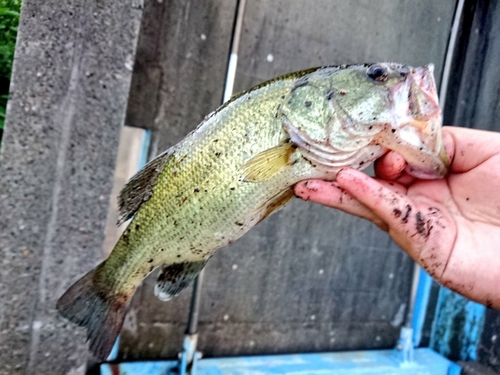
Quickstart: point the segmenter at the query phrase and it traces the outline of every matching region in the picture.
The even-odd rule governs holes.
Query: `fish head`
[[[373,135],[370,145],[380,145],[385,149],[399,152],[407,162],[406,172],[416,177],[430,179],[443,177],[447,172],[449,163],[442,139],[442,117],[433,72],[434,68],[432,64],[420,67],[412,67],[394,63],[378,63],[347,69],[333,77],[333,86],[339,89],[330,104],[333,112],[338,114],[334,120],[343,126],[346,132],[354,135]],[[338,132],[338,126],[332,126],[332,132]],[[331,138],[336,137],[332,133]]]
[[[378,64],[357,65],[319,69],[297,80],[282,108],[285,129],[290,136],[291,141],[299,148],[303,156],[316,166],[334,172],[346,167],[362,169],[389,150],[397,152],[407,161],[406,172],[419,178],[440,178],[445,175],[449,164],[443,144],[441,130],[442,120],[433,73],[433,66],[429,65],[415,68],[395,63],[376,63]]]

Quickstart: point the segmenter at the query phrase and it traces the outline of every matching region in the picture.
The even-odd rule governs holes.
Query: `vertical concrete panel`
[[[203,287],[199,347],[207,356],[379,348],[392,347],[397,339],[408,301],[412,274],[412,262],[392,242],[388,236],[370,223],[306,202],[295,201],[283,211],[267,220],[235,243],[219,251],[208,264]],[[237,92],[280,74],[321,65],[393,60],[417,65],[434,62],[439,78],[456,1],[431,2],[427,0],[369,1],[277,1],[260,0],[247,2],[235,86]],[[218,106],[221,98],[229,39],[226,34],[233,22],[234,7],[214,1],[200,3],[172,1],[165,5],[159,36],[150,32],[141,41],[144,45],[134,77],[138,89],[144,92],[128,109],[129,124],[153,129],[153,153],[161,152],[181,139],[198,124],[203,117]],[[136,297],[123,334],[122,356],[129,359],[140,358],[175,357],[180,349],[187,314],[190,289],[168,303],[159,302],[153,295],[154,277],[147,279]],[[153,114],[147,109],[152,103],[146,86],[158,92]],[[154,77],[161,77],[159,88]]]
[[[258,226],[237,242],[221,250],[209,263],[205,275],[199,342],[200,350],[209,355],[226,355],[390,348],[394,346],[408,306],[412,273],[412,262],[390,239],[388,235],[370,223],[339,212],[305,202],[294,201],[282,211]],[[399,0],[390,2],[377,0],[337,1],[260,1],[247,2],[235,84],[236,91],[241,91],[274,76],[315,66],[382,61],[395,61],[416,65],[432,62],[436,65],[436,76],[440,77],[455,4],[454,0],[440,2]]]
[[[111,189],[120,129],[124,121],[136,43],[142,11],[141,2],[136,0],[99,2],[90,1],[24,0],[22,9],[8,111],[0,159],[0,260],[0,374],[81,374],[85,370],[87,353],[83,332],[56,315],[55,302],[68,286],[101,259],[103,235]]]
[[[456,0],[449,0],[437,2],[425,0],[412,1],[406,0],[389,1],[378,0],[334,1],[323,0],[312,3],[306,0],[295,1],[291,4],[285,0],[272,1],[260,0],[248,2],[241,42],[235,90],[241,91],[272,77],[293,71],[317,66],[385,61],[395,61],[412,65],[435,64],[435,74],[439,82],[441,74]]]

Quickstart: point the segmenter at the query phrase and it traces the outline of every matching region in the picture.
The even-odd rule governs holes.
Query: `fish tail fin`
[[[58,299],[56,307],[60,314],[72,322],[87,329],[87,340],[89,343],[89,349],[98,360],[105,360],[109,354],[119,333],[127,311],[127,303],[130,297],[121,295],[111,296],[109,292],[100,288],[94,280],[95,268],[84,276],[74,284]]]

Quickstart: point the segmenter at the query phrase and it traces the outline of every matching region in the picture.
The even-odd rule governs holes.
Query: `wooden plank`
[[[95,265],[102,255],[102,243],[120,130],[124,120],[135,48],[142,12],[138,1],[78,2],[63,2],[55,0],[24,0],[23,4],[11,88],[11,92],[1,153],[0,170],[0,249],[0,374],[85,374],[87,355],[84,332],[57,315],[55,309],[56,300],[71,283]]]
[[[408,302],[413,263],[391,242],[388,236],[370,224],[335,211],[304,202],[296,201],[280,213],[267,220],[231,246],[220,250],[208,265],[203,289],[199,349],[209,356],[378,348],[389,348],[395,344]],[[455,4],[452,0],[440,2],[403,0],[392,2],[381,1],[266,1],[247,2],[235,87],[238,91],[280,74],[313,66],[356,62],[393,60],[416,65],[434,62],[439,78]],[[204,48],[212,35],[202,41],[200,28],[184,29],[184,23],[171,21],[163,30],[168,51],[162,54],[164,69],[157,112],[154,119],[156,146],[154,153],[174,144],[194,128],[202,116],[218,106],[225,68],[220,55],[215,59],[212,48]],[[123,333],[122,357],[132,359],[142,358],[175,357],[180,349],[188,308],[189,292],[184,292],[178,299],[165,304],[156,300],[152,293],[154,278],[149,278],[135,301],[136,306]],[[212,19],[213,9],[197,8],[208,13],[195,15],[184,6],[168,15],[174,19],[202,20],[204,16]],[[213,79],[212,60],[218,61],[219,82]],[[191,51],[196,51],[196,64],[185,57]]]

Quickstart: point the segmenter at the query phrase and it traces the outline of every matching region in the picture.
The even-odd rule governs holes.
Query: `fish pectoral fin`
[[[290,143],[285,143],[264,151],[258,154],[247,162],[242,168],[242,176],[244,181],[251,182],[258,182],[267,180],[280,172],[284,168],[293,165],[294,161],[292,155],[297,147]]]
[[[267,202],[265,205],[260,208],[261,214],[258,223],[259,223],[272,214],[276,212],[288,204],[295,196],[293,189],[294,188],[290,188],[280,193]]]
[[[132,218],[139,209],[143,203],[147,201],[153,194],[155,184],[158,177],[167,162],[173,153],[171,150],[168,150],[161,154],[151,161],[132,177],[129,181],[123,188],[120,193],[118,198],[118,202],[120,218],[117,225],[119,225]]]
[[[154,290],[155,295],[162,301],[167,301],[178,295],[183,290],[192,282],[205,266],[208,260],[202,260],[198,262],[183,262],[164,265],[158,277]]]

